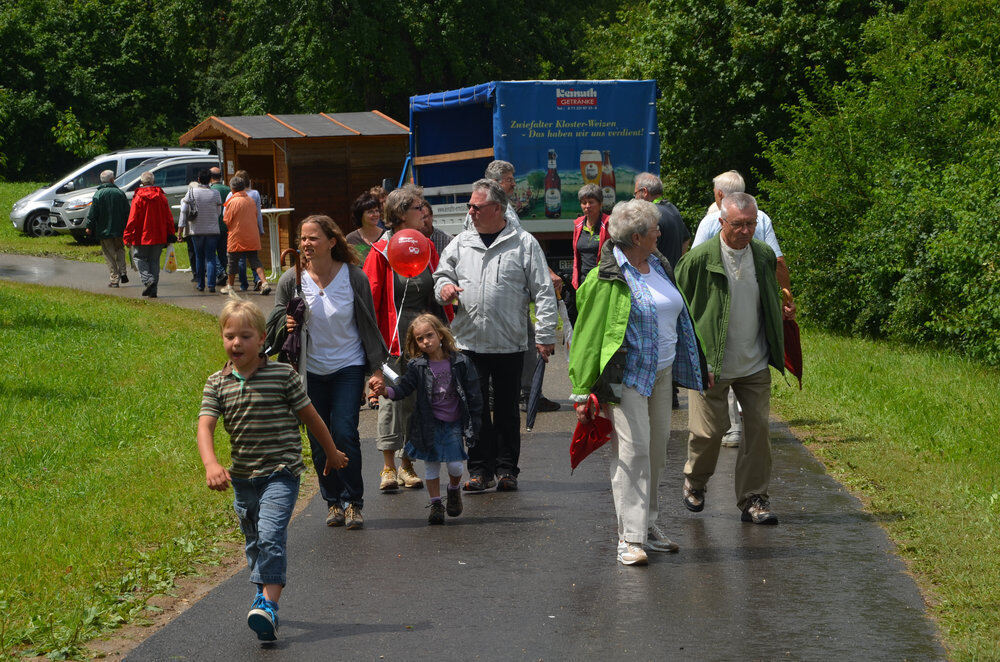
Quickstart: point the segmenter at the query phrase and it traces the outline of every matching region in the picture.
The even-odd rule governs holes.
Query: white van
[[[100,183],[99,175],[105,170],[113,170],[117,176],[147,160],[194,154],[208,154],[208,149],[173,147],[148,147],[114,151],[95,158],[50,185],[38,189],[14,203],[10,216],[13,225],[15,229],[29,236],[36,237],[54,234],[50,224],[50,216],[53,199],[57,196],[96,186]]]

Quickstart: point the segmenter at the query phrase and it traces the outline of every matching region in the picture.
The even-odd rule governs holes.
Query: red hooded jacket
[[[388,262],[386,255],[388,240],[383,237],[372,244],[362,268],[369,279],[372,291],[376,322],[391,355],[396,356],[401,355],[401,337],[393,338],[393,332],[397,324],[397,312],[395,306],[394,286],[395,282],[394,273]],[[428,240],[431,252],[428,267],[433,272],[438,265],[439,255],[433,244]],[[449,322],[454,318],[453,306],[447,304],[443,309]],[[405,338],[405,329],[399,333]]]
[[[157,186],[142,186],[135,191],[129,216],[124,233],[123,241],[127,246],[167,244],[168,235],[175,234],[175,223],[166,197],[162,189]]]

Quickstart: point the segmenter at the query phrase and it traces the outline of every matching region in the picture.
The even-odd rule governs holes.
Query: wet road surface
[[[259,644],[244,621],[252,593],[246,569],[223,583],[126,656],[130,660],[420,660],[443,659],[504,660],[634,659],[639,660],[937,660],[946,657],[915,585],[882,530],[777,419],[771,422],[773,453],[772,506],[782,522],[774,528],[740,523],[731,482],[736,449],[724,449],[702,513],[689,513],[680,502],[686,409],[675,412],[667,466],[660,489],[661,525],[681,547],[679,554],[651,554],[648,567],[621,567],[615,560],[616,538],[608,472],[609,446],[599,450],[570,475],[567,448],[575,418],[565,399],[562,412],[540,414],[534,432],[523,432],[520,492],[465,495],[465,513],[440,527],[426,526],[426,493],[419,489],[384,496],[375,490],[381,458],[373,443],[375,412],[361,412],[366,484],[365,529],[356,532],[324,527],[325,505],[317,496],[289,526],[289,583],[281,599],[279,642]],[[58,285],[97,283],[91,291],[137,297],[141,286],[107,289],[104,265],[0,255],[0,277]],[[226,298],[191,295],[189,274],[163,274],[159,301],[216,312]],[[546,394],[557,401],[569,392],[564,353],[560,350],[546,374]]]

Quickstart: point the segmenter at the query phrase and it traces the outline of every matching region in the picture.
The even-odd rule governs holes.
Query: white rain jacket
[[[558,316],[556,298],[543,252],[536,239],[510,220],[488,249],[474,228],[463,231],[444,249],[434,276],[435,297],[443,304],[440,294],[442,288],[449,283],[462,288],[451,328],[459,348],[479,353],[513,353],[528,350],[529,301],[534,301],[536,319],[535,342],[539,344],[554,344]]]

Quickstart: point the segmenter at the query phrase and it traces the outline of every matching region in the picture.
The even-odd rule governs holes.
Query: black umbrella
[[[542,385],[544,377],[546,362],[536,351],[536,363],[532,378],[531,386],[526,405],[526,428],[529,432],[533,428],[538,410],[538,404],[541,397]]]

